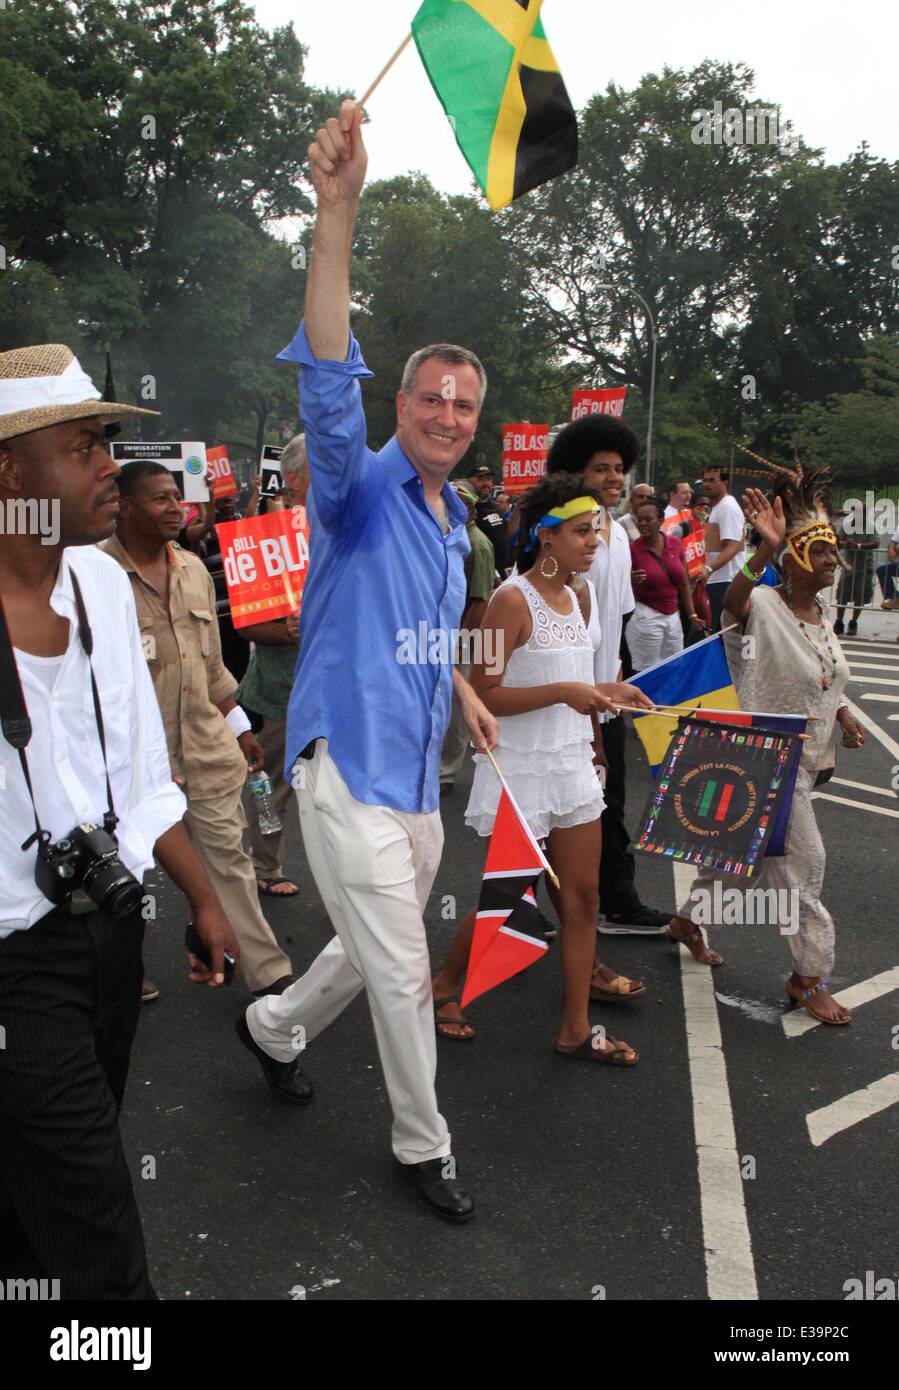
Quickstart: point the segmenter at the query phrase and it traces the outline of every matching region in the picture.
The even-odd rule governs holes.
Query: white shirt
[[[711,510],[708,517],[708,524],[717,524],[721,542],[738,540],[743,541],[744,535],[745,521],[742,510],[734,497],[726,494]],[[741,548],[731,560],[711,573],[707,580],[707,584],[729,583],[740,570],[745,562],[746,552]],[[706,554],[706,563],[711,564],[721,552],[717,551]]]
[[[664,518],[665,519],[678,515],[681,509],[672,505],[670,503],[665,507]]]
[[[152,865],[155,841],[182,818],[187,807],[184,796],[172,780],[162,721],[141,643],[130,580],[117,562],[90,545],[64,549],[50,605],[54,612],[70,620],[69,644],[62,658],[36,658],[25,653],[17,661],[22,689],[33,731],[26,753],[40,823],[54,842],[85,821],[101,823],[107,804],[103,759],[92,699],[89,664],[80,642],[70,570],[77,574],[94,641],[92,661],[102,708],[110,782],[119,823],[115,832],[121,861],[139,880]],[[20,845],[34,830],[34,814],[17,752],[0,734],[0,938],[31,926],[55,906],[35,887],[36,844],[23,852]],[[44,679],[57,659],[59,664],[49,688]]]
[[[631,558],[630,545],[624,528],[610,517],[609,547],[598,530],[598,548],[588,575],[597,595],[597,611],[601,632],[601,642],[594,654],[594,678],[597,683],[617,681],[620,664],[620,648],[623,617],[634,609],[635,603],[631,582]],[[613,716],[608,712],[597,716],[600,723],[608,722]]]

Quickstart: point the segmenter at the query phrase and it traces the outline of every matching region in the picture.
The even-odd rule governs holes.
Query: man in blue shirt
[[[303,977],[277,998],[270,996],[249,1007],[237,1030],[281,1098],[296,1102],[310,1098],[310,1084],[298,1069],[299,1053],[366,987],[394,1122],[393,1153],[414,1177],[421,1196],[444,1218],[464,1222],[474,1213],[474,1202],[458,1181],[447,1125],[437,1107],[435,1029],[423,914],[444,843],[439,813],[439,759],[454,692],[476,748],[495,748],[498,724],[451,663],[465,595],[466,510],[446,480],[473,440],[486,386],[485,370],[473,352],[442,343],[415,352],[405,368],[397,400],[397,435],[377,454],[368,449],[359,378],[370,375],[349,328],[349,263],[352,234],[367,161],[361,134],[361,110],[347,100],[308,150],[318,205],[304,322],[280,358],[297,363],[311,485],[307,500],[312,564],[305,584],[300,627],[300,658],[288,710],[285,768],[296,790],[307,858],[337,935]]]

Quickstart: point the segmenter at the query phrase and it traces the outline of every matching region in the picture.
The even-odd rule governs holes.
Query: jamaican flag
[[[459,146],[493,210],[500,209],[529,190],[571,168],[577,161],[577,122],[555,58],[547,42],[540,16],[542,0],[425,0],[412,22],[413,37],[431,82],[450,120]]]

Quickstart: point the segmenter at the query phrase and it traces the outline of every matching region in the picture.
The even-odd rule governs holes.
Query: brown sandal
[[[798,990],[795,994],[788,978],[785,982],[785,989],[788,997],[796,1004],[802,1005],[813,1019],[817,1022],[834,1026],[844,1026],[851,1021],[852,1015],[850,1011],[843,1009],[848,1017],[835,1019],[826,1017],[814,1011],[811,1005],[812,998],[818,993],[829,993],[826,983],[822,982],[805,990]]]
[[[435,1028],[440,1036],[453,1041],[471,1041],[476,1035],[473,1026],[462,1016],[457,1019],[446,1019],[439,1016],[439,1009],[450,1003],[458,1004],[457,995],[451,995],[434,1000],[434,1008]],[[461,1033],[448,1033],[443,1031],[443,1027],[448,1025],[459,1028],[464,1027],[471,1028],[471,1032],[467,1034]]]
[[[555,1052],[561,1056],[615,1066],[634,1067],[637,1063],[640,1054],[634,1049],[612,1039],[607,1039],[612,1045],[611,1051],[594,1046],[596,1035],[592,1034],[580,1044],[575,1046],[555,1044]],[[628,1053],[633,1053],[633,1060],[628,1059]]]
[[[668,936],[672,942],[686,946],[697,963],[715,967],[724,964],[724,959],[721,955],[706,944],[700,928],[694,925],[694,930],[682,938],[673,932],[669,923],[667,930]],[[710,959],[704,962],[698,960],[694,948],[697,942],[706,947],[709,953]]]
[[[591,984],[589,997],[591,1001],[616,1004],[639,998],[646,994],[646,986],[640,982],[640,987],[634,991],[630,987],[633,982],[626,975],[618,974],[612,982],[605,982],[606,987],[598,983]],[[593,978],[595,983],[601,966],[594,971]]]

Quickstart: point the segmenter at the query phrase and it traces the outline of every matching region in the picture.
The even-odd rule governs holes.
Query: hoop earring
[[[541,562],[539,568],[540,574],[547,579],[551,579],[555,577],[559,568],[558,563],[554,556],[548,554]],[[553,568],[549,571],[546,567],[549,562]]]

